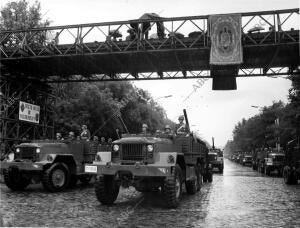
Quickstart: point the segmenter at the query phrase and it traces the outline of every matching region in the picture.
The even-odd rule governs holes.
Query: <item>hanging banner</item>
[[[241,14],[229,14],[227,15],[213,15],[209,16],[209,24],[211,41],[210,60],[210,65],[232,65],[241,64],[243,61],[243,57],[241,39]]]
[[[40,111],[40,106],[35,105],[21,101],[20,100],[19,107],[19,120],[21,120],[30,122],[35,123],[39,123]]]

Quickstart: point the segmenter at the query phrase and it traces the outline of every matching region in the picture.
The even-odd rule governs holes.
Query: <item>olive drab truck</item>
[[[85,165],[85,170],[87,174],[97,174],[95,185],[95,191],[97,199],[103,204],[110,205],[114,203],[118,195],[120,186],[126,187],[130,186],[134,186],[136,190],[142,192],[161,191],[167,207],[174,208],[178,206],[182,195],[183,184],[185,184],[187,193],[194,194],[200,190],[203,180],[208,181],[212,181],[212,172],[208,165],[208,149],[205,143],[198,138],[193,136],[189,131],[189,127],[185,109],[184,111],[187,128],[187,132],[179,135],[171,135],[162,133],[157,135],[133,134],[122,135],[122,138],[113,142],[112,150],[109,152],[98,152],[94,163]]]
[[[214,138],[212,138],[212,147],[209,151],[208,155],[209,159],[209,163],[211,164],[212,168],[217,168],[220,173],[223,173],[224,166],[223,153],[220,149],[216,148],[215,149],[214,142]]]
[[[40,140],[28,143],[22,143],[16,147],[14,153],[9,154],[6,160],[1,162],[1,171],[3,174],[5,184],[12,190],[21,190],[27,187],[29,184],[42,182],[45,189],[51,192],[56,192],[75,185],[78,179],[86,185],[90,180],[93,175],[84,173],[84,163],[92,163],[97,151],[97,145],[93,142],[82,141],[76,140],[72,141]]]
[[[285,156],[285,162],[283,170],[283,178],[285,183],[288,184],[298,184],[298,180],[300,179],[300,141],[298,136],[298,139],[295,139],[289,142],[287,146]]]

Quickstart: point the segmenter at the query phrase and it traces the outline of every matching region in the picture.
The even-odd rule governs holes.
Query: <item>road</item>
[[[157,193],[142,194],[130,189],[123,189],[120,194],[114,206],[110,207],[100,205],[95,196],[93,185],[85,186],[78,184],[76,188],[60,193],[46,193],[40,185],[29,186],[24,192],[11,192],[4,184],[0,183],[1,195],[0,213],[2,226],[35,226],[110,227],[300,227],[300,186],[287,186],[283,183],[282,178],[264,176],[246,167],[225,160],[225,167],[223,176],[215,173],[213,183],[209,184],[204,184],[200,192],[195,195],[191,196],[184,193],[180,206],[176,209],[167,209],[163,206],[161,195]]]

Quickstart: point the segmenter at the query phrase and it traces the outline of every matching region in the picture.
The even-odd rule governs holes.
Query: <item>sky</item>
[[[261,111],[250,106],[260,106],[266,106],[271,105],[273,101],[281,100],[287,102],[288,90],[291,86],[291,82],[283,78],[277,78],[257,77],[255,78],[237,78],[237,90],[233,91],[212,91],[212,80],[206,81],[203,86],[195,91],[193,85],[197,85],[197,81],[193,79],[175,80],[137,81],[132,83],[137,86],[150,92],[156,101],[166,110],[168,117],[174,121],[177,121],[178,116],[182,114],[183,108],[187,109],[188,117],[192,130],[197,132],[201,137],[210,142],[212,137],[214,137],[216,146],[223,147],[228,140],[232,139],[232,132],[236,124],[243,118],[248,118],[259,113]],[[294,8],[299,8],[299,0],[293,0],[211,0],[207,1],[201,0],[152,0],[150,1],[138,0],[40,0],[44,19],[48,18],[52,21],[51,25],[60,25],[104,22],[136,19],[145,13],[154,12],[164,17],[190,16],[214,14],[218,14],[272,10],[276,10]],[[5,0],[1,0],[0,7],[4,6],[9,1]],[[165,98],[160,97],[171,95],[173,97]],[[299,23],[295,22],[295,26],[299,27]],[[192,95],[185,101],[184,100],[190,94]]]

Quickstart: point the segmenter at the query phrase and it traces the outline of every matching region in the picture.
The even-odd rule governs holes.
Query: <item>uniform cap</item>
[[[179,119],[180,120],[184,120],[184,116],[183,115],[179,116],[178,120]]]

